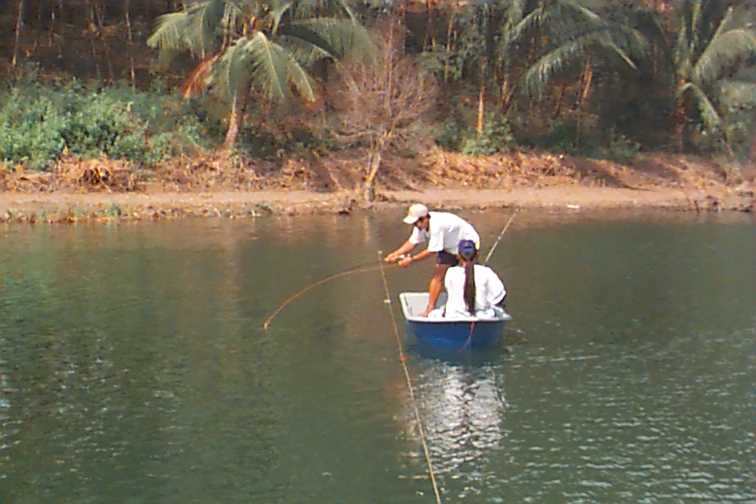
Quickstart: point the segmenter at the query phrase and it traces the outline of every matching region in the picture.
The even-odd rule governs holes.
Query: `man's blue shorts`
[[[450,253],[444,250],[437,252],[437,261],[436,259],[437,265],[456,266],[459,262],[458,256]]]

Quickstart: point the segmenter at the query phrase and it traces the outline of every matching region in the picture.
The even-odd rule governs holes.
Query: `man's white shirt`
[[[409,239],[410,244],[417,245],[428,241],[427,251],[436,252],[445,251],[451,254],[457,255],[459,241],[464,240],[473,240],[476,244],[476,248],[480,249],[480,238],[473,226],[463,219],[451,213],[443,212],[429,212],[430,218],[428,231],[424,231],[415,226]]]

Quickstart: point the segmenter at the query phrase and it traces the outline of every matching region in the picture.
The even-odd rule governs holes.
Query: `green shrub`
[[[67,123],[67,119],[50,100],[43,97],[30,102],[24,99],[17,92],[12,92],[3,97],[5,104],[0,112],[0,161],[7,164],[25,164],[34,169],[45,169],[53,159],[57,158],[63,151],[65,147],[64,133]]]
[[[630,139],[624,135],[612,130],[607,144],[598,150],[598,156],[602,158],[611,160],[623,164],[627,164],[633,161],[640,151],[640,144]]]
[[[480,156],[491,155],[510,150],[516,146],[516,141],[513,135],[510,127],[507,121],[503,119],[489,119],[480,135],[472,135],[465,139],[461,149],[464,154]]]
[[[446,150],[461,152],[465,154],[478,156],[491,155],[512,149],[516,146],[516,141],[509,124],[504,118],[496,118],[488,117],[483,131],[480,135],[474,130],[456,120],[448,120],[442,125],[440,133],[436,136],[435,143]]]
[[[48,87],[28,82],[0,93],[0,162],[8,165],[23,164],[31,168],[40,170],[48,168],[67,150],[84,158],[95,158],[104,155],[114,159],[124,159],[139,165],[151,166],[174,155],[191,154],[212,147],[214,137],[200,120],[193,105],[173,96],[151,92],[136,91],[125,87],[114,87],[101,90],[89,89],[75,82],[63,87]]]
[[[552,125],[550,130],[546,136],[537,141],[538,146],[550,151],[560,152],[564,152],[572,154],[577,154],[578,148],[577,140],[578,136],[577,127],[576,123],[572,121],[555,121]]]
[[[434,50],[424,51],[418,54],[417,60],[421,68],[431,73],[439,79],[459,80],[462,76],[464,65],[464,54],[457,52],[450,53],[443,48],[439,48]]]
[[[464,140],[466,127],[458,121],[451,119],[444,122],[438,135],[437,135],[435,140],[436,144],[445,149],[451,151],[460,151]]]

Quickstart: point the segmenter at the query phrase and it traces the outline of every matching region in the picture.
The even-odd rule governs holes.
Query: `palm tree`
[[[511,0],[504,10],[498,49],[500,55],[499,59],[502,64],[501,72],[502,78],[500,89],[501,104],[503,113],[507,113],[516,89],[513,76],[514,62],[520,59],[515,50],[516,43],[513,37],[516,33],[514,29],[520,24],[527,13],[528,0]]]
[[[541,98],[553,79],[566,73],[580,72],[580,88],[578,92],[578,106],[586,99],[591,89],[594,65],[600,61],[612,63],[617,61],[635,70],[637,59],[645,57],[646,45],[644,37],[630,26],[609,20],[576,0],[539,0],[532,9],[526,10],[530,2],[514,0],[509,10],[500,48],[506,60],[513,60],[523,53],[530,53],[533,57],[523,56],[529,61],[519,84],[529,97]]]
[[[371,46],[369,35],[356,19],[347,5],[338,0],[197,0],[188,2],[183,10],[161,16],[154,31],[148,40],[148,45],[165,51],[188,50],[201,61],[188,78],[184,90],[187,95],[207,86],[212,86],[222,91],[231,101],[229,124],[224,145],[227,149],[233,147],[241,127],[249,93],[254,88],[275,103],[283,103],[290,99],[292,91],[309,102],[315,100],[315,83],[306,68],[317,60],[340,60],[350,49],[368,50]]]
[[[728,97],[738,97],[725,91],[736,83],[726,77],[735,72],[737,68],[752,62],[756,56],[756,32],[750,23],[744,23],[738,13],[746,2],[721,0],[715,1],[685,0],[681,7],[677,41],[673,54],[676,87],[675,128],[678,149],[682,151],[684,147],[685,125],[694,110],[698,112],[695,121],[699,122],[707,133],[719,135],[726,150],[732,154],[723,122],[723,108],[729,106]],[[750,82],[751,101],[756,87]]]

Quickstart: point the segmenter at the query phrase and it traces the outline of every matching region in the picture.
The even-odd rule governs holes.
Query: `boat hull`
[[[407,332],[413,336],[420,342],[441,348],[462,348],[466,347],[477,348],[486,348],[494,346],[500,342],[506,321],[496,321],[458,322],[427,322],[407,321]]]
[[[441,348],[484,348],[496,345],[501,339],[507,321],[511,320],[511,316],[502,310],[497,318],[478,318],[468,317],[458,318],[428,317],[421,316],[429,298],[427,293],[405,293],[400,294],[400,302],[405,319],[408,335],[414,336],[419,342]],[[437,301],[437,307],[445,304],[445,292]]]

